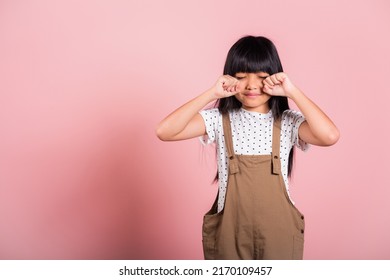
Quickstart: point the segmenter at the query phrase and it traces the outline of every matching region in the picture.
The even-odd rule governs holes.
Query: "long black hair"
[[[276,48],[272,41],[262,36],[257,37],[251,36],[247,36],[238,40],[231,48],[228,53],[223,72],[224,75],[236,76],[234,75],[240,72],[249,73],[264,72],[271,75],[284,71]],[[285,110],[289,109],[289,106],[287,97],[273,96],[268,101],[274,119],[280,119]],[[241,103],[234,95],[229,97],[220,99],[218,99],[215,105],[223,115],[231,111],[236,110],[242,107]],[[289,155],[288,166],[288,176],[291,176],[293,164],[294,148],[292,148]]]

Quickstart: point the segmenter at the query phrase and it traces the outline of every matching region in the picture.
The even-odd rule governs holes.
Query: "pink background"
[[[0,259],[202,259],[201,228],[203,214],[209,209],[216,193],[216,187],[210,184],[215,173],[213,149],[202,147],[196,139],[173,143],[159,142],[154,131],[157,123],[174,109],[211,86],[221,73],[227,50],[237,39],[247,34],[264,35],[272,39],[278,48],[285,70],[296,84],[329,114],[341,131],[341,138],[337,145],[330,148],[312,147],[308,153],[298,152],[291,192],[297,205],[307,216],[305,259],[390,259],[390,229],[389,128],[388,119],[390,48],[390,3],[384,0],[350,1],[337,0],[319,1],[179,1],[115,1],[103,0],[23,1],[1,0],[0,8]]]

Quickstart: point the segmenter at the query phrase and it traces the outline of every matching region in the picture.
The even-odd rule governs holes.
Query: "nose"
[[[249,90],[254,90],[258,89],[262,87],[262,83],[261,82],[256,75],[251,73],[251,74],[248,75],[248,81],[247,79],[246,89]]]

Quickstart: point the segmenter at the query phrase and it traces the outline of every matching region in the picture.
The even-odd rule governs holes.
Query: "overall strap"
[[[273,129],[272,150],[272,173],[275,174],[280,174],[281,172],[280,150],[280,143],[281,123],[281,118],[277,119],[274,119]]]
[[[222,115],[223,123],[224,139],[228,157],[229,163],[229,170],[230,174],[234,174],[239,172],[238,161],[237,163],[238,160],[234,153],[233,146],[232,134],[231,129],[230,118],[229,113],[227,113]]]

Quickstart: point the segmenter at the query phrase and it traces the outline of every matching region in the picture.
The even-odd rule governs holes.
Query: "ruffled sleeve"
[[[305,118],[302,113],[292,110],[287,110],[285,115],[287,123],[292,126],[291,137],[291,145],[294,145],[303,151],[307,151],[308,150],[310,145],[299,138],[299,133],[298,133],[300,125],[305,121]]]
[[[219,116],[220,114],[218,108],[215,108],[211,109],[203,110],[199,112],[203,119],[205,124],[206,130],[206,135],[202,136],[199,138],[202,144],[206,145],[215,142],[216,138],[216,134],[219,122]]]

